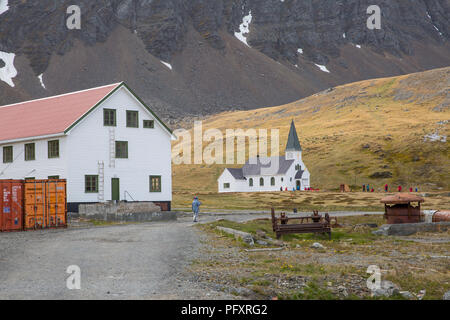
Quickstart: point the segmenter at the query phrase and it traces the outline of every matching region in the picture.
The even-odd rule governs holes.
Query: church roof
[[[242,168],[237,169],[235,168],[227,168],[227,169],[234,178],[238,180],[246,180],[245,175],[244,177]]]
[[[288,137],[288,139],[286,147],[286,151],[302,151],[301,145],[300,144],[295,126],[294,121],[292,121],[289,134]]]
[[[295,179],[301,179],[303,175],[304,171],[302,170],[298,170],[295,176]]]
[[[269,157],[270,161],[265,161],[260,158],[254,158],[246,162],[242,169],[244,176],[263,175],[261,174],[273,175],[277,175],[284,174],[287,172],[294,162],[294,160],[286,160],[284,155],[278,157]],[[278,168],[273,172],[268,171],[272,164],[272,162],[275,166],[278,159]],[[264,167],[268,172],[262,172]],[[266,159],[268,158],[263,158]]]

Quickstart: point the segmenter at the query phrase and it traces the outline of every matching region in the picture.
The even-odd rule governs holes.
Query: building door
[[[112,178],[111,187],[112,185],[112,200],[115,201],[115,200],[118,201],[120,200],[120,182],[119,178]]]
[[[300,180],[297,180],[296,183],[296,190],[300,190],[301,188],[301,184]]]

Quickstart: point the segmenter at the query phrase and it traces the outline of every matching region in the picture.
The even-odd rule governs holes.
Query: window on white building
[[[260,186],[264,186],[264,178],[261,177],[260,180]]]
[[[11,146],[5,146],[7,147],[3,147],[3,163],[9,163],[13,162],[13,147]]]

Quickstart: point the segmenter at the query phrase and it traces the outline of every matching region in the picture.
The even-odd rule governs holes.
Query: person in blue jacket
[[[192,205],[192,210],[194,214],[193,218],[193,222],[198,222],[198,218],[199,210],[201,203],[198,198],[199,197],[194,197],[194,199]]]

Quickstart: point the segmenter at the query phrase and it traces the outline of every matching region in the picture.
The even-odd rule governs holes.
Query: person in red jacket
[[[388,184],[385,184],[385,192],[388,192]]]
[[[402,191],[402,187],[400,184],[398,187],[398,192],[401,192]]]

